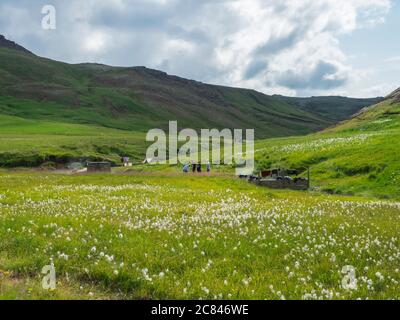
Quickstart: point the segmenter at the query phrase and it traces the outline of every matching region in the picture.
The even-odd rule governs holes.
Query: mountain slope
[[[337,118],[328,117],[314,110],[300,107],[280,99],[251,90],[210,85],[169,75],[162,72],[141,67],[124,68],[93,64],[84,64],[72,65],[38,57],[7,41],[0,43],[0,113],[32,119],[41,119],[77,123],[92,124],[126,130],[146,131],[155,127],[167,128],[168,120],[178,120],[180,127],[205,128],[255,128],[257,138],[262,138],[306,134],[328,127],[337,121]],[[348,115],[358,110],[351,106],[344,114]],[[364,106],[371,104],[371,100],[365,100],[360,103]],[[342,110],[347,108],[344,102]]]
[[[345,121],[329,130],[331,131],[359,130],[364,131],[379,130],[398,129],[400,125],[400,89],[398,89],[387,96],[382,102],[372,106],[364,108],[349,120]]]
[[[69,65],[44,59],[3,48],[0,52],[0,72],[2,76],[0,93],[3,97],[0,112],[23,117],[42,119],[43,117],[59,121],[70,121],[80,123],[89,123],[121,129],[146,131],[151,128],[158,127],[166,128],[169,120],[178,120],[181,127],[206,128],[255,128],[259,137],[281,136],[308,133],[325,127],[330,124],[309,113],[296,109],[263,94],[249,90],[228,88],[208,85],[168,75],[161,72],[140,67],[132,68],[119,68],[97,65]]]
[[[400,199],[400,150],[397,146],[400,139],[400,90],[396,90],[383,101],[376,105],[364,109],[353,118],[323,132],[303,137],[298,137],[278,139],[271,139],[258,142],[256,148],[256,156],[259,168],[280,167],[296,168],[303,172],[306,168],[311,167],[312,184],[314,188],[323,190],[332,193],[364,195]]]
[[[358,112],[365,107],[376,104],[382,101],[383,98],[360,99],[354,98],[349,98],[337,96],[316,97],[302,98],[293,97],[275,96],[280,100],[303,110],[317,115],[334,123],[347,119]]]
[[[30,54],[32,54],[32,53],[23,47],[19,45],[12,41],[8,40],[2,35],[0,35],[0,47],[7,48],[19,51]]]

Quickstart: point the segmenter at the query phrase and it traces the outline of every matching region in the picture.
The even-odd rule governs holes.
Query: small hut
[[[126,167],[132,167],[132,164],[129,157],[124,157],[122,158],[123,166]]]
[[[278,169],[273,169],[261,171],[258,178],[251,180],[259,185],[275,189],[281,189],[304,190],[308,190],[310,187],[310,170],[308,167],[307,172],[307,178],[299,177],[300,172],[298,170]]]
[[[87,172],[90,173],[111,173],[111,163],[109,162],[87,162]]]

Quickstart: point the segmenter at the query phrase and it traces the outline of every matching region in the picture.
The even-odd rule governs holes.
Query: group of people
[[[193,173],[198,172],[196,173],[201,173],[202,171],[202,167],[201,163],[189,163],[184,165],[183,170],[184,173],[188,173],[190,170],[191,169]],[[211,165],[209,161],[206,165],[206,170],[208,173],[211,172]]]

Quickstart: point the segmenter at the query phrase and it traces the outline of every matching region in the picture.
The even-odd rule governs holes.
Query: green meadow
[[[117,163],[122,152],[137,153],[137,159],[143,159],[145,147],[142,134],[87,125],[60,123],[47,120],[27,120],[12,116],[1,116],[0,143],[2,157],[9,154],[14,165],[18,154],[42,158],[17,169],[3,169],[0,173],[0,298],[5,299],[399,299],[400,220],[399,185],[399,152],[396,146],[399,136],[399,120],[397,114],[387,114],[388,101],[347,122],[320,133],[307,136],[256,141],[255,152],[257,168],[285,167],[299,169],[311,167],[312,189],[307,192],[269,190],[236,178],[231,167],[214,167],[211,175],[183,174],[179,166],[137,165],[131,168],[114,168],[111,175],[86,175],[61,173],[51,167],[43,167],[43,161],[60,162],[48,156],[59,153],[66,162],[90,155],[94,159],[108,159]],[[42,267],[53,264],[58,278],[56,290],[42,289]],[[349,268],[354,271],[351,286],[347,286]],[[42,164],[42,170],[31,168],[36,161]],[[66,156],[67,146],[72,147]]]
[[[313,192],[275,191],[262,188],[233,177],[228,173],[218,176],[182,176],[176,168],[175,175],[167,173],[149,174],[73,175],[42,173],[11,173],[7,171],[0,174],[0,297],[4,299],[345,299],[399,299],[399,252],[400,202],[321,194]],[[57,276],[56,290],[44,290],[41,285],[43,266],[54,264]],[[351,289],[346,286],[346,265],[356,270]]]
[[[72,162],[90,160],[107,160],[116,164],[120,162],[121,156],[128,155],[135,161],[142,161],[146,149],[145,134],[136,132],[120,130],[89,125],[74,124],[42,120],[30,120],[13,116],[0,115],[0,162],[2,167],[54,167],[58,164],[66,165]]]

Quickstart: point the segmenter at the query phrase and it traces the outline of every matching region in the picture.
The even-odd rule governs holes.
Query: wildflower
[[[384,276],[379,272],[378,272],[374,275],[381,281],[385,280],[384,279]]]

